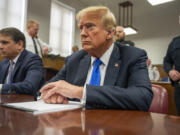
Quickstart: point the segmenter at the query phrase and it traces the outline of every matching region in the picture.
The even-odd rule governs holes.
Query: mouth
[[[88,41],[82,41],[82,44],[90,44],[90,42]]]

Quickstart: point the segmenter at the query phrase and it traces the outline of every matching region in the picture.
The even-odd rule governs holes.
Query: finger
[[[62,104],[64,97],[63,97],[60,95],[58,95],[57,102],[60,104]]]
[[[67,98],[64,98],[63,103],[64,104],[68,104],[68,102]]]
[[[56,91],[56,88],[52,88],[54,89],[48,91],[44,97],[44,99],[47,99],[53,95],[59,93],[57,89]]]
[[[55,87],[54,83],[50,83],[46,85],[41,88],[40,91],[41,93],[46,90],[53,89],[51,88]]]
[[[50,97],[50,101],[52,104],[56,104],[57,102],[57,95],[54,95]]]
[[[50,103],[50,98],[48,99],[43,99],[45,103],[51,104]]]

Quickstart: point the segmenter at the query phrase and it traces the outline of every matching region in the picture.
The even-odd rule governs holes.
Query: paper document
[[[45,113],[60,111],[71,110],[75,109],[82,108],[82,104],[79,102],[75,102],[71,101],[70,100],[68,104],[48,104],[43,101],[44,100],[38,100],[40,101],[25,102],[13,103],[9,103],[1,104],[4,106],[18,109],[26,111],[31,112],[35,115]]]

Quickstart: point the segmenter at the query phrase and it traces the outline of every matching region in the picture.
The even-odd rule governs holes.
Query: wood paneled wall
[[[0,54],[0,61],[2,61],[2,58]]]
[[[158,69],[160,73],[160,79],[161,79],[168,76],[164,69],[162,64],[155,64],[152,66],[156,66]]]
[[[43,64],[44,66],[53,68],[58,70],[62,69],[63,65],[64,67],[65,58],[63,57],[54,57],[44,56],[42,60],[43,60]]]

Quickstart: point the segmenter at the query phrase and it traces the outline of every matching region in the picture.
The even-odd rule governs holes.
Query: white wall
[[[146,50],[148,56],[151,60],[153,65],[154,64],[161,64],[163,63],[163,59],[166,54],[167,48],[169,43],[172,39],[174,37],[160,37],[158,38],[149,38],[141,40],[137,40],[135,41],[136,47],[141,48],[145,50]]]
[[[41,39],[47,43],[49,43],[49,36],[50,20],[50,12],[51,4],[51,0],[29,0],[28,2],[27,17],[27,21],[30,20],[34,20],[38,21],[40,25],[39,36]]]

